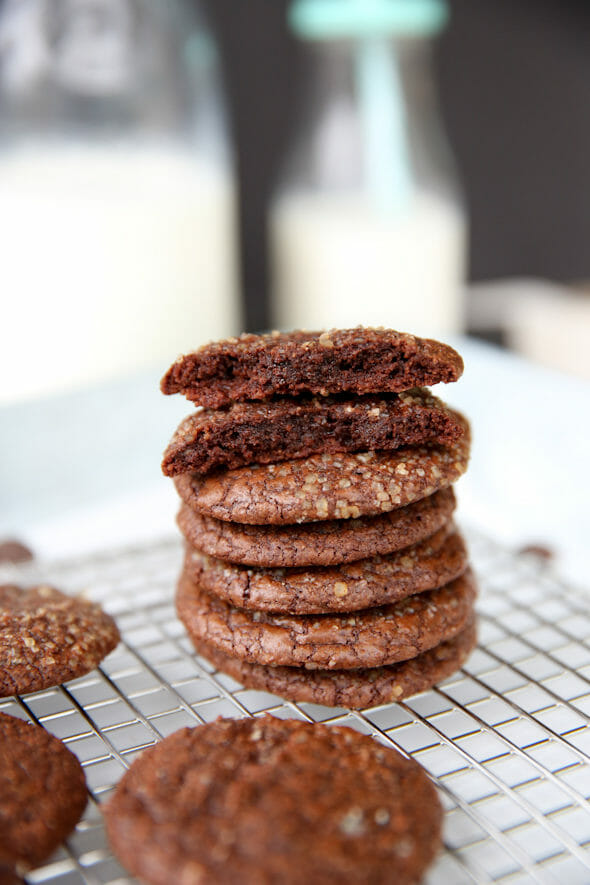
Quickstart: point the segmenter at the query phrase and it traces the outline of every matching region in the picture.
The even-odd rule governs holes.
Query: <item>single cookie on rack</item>
[[[318,332],[296,331],[288,333],[248,334],[208,344],[196,351],[180,357],[170,368],[161,381],[161,391],[166,394],[182,393],[190,400],[208,408],[217,408],[233,401],[265,399],[274,395],[327,394],[348,392],[356,394],[397,392],[438,383],[456,381],[463,372],[463,360],[451,347],[438,342],[387,329],[357,327],[352,329]]]
[[[428,442],[446,443],[463,436],[465,429],[457,414],[425,389],[416,389],[404,393],[385,396],[298,398],[287,397],[261,402],[237,402],[224,409],[196,411],[181,422],[165,452],[162,464],[164,475],[172,476],[188,472],[203,474],[222,468],[232,469],[254,463],[267,463],[306,457],[312,454],[374,450],[389,451],[405,445],[416,445]]]
[[[434,787],[419,764],[351,729],[266,717],[255,719],[221,720],[191,729],[183,728],[142,753],[123,777],[104,811],[108,837],[115,852],[132,874],[151,885],[168,885],[171,881],[209,885],[280,883],[286,885],[387,883],[395,879],[396,885],[416,885],[441,845],[442,810]]]
[[[49,857],[75,826],[83,813],[87,800],[86,783],[82,767],[77,759],[61,741],[49,734],[43,728],[0,712],[0,868],[3,864],[8,870],[34,867]]]
[[[378,515],[412,503],[454,483],[467,469],[470,447],[468,424],[462,417],[465,433],[461,438],[445,446],[436,444],[404,447],[389,453],[376,452],[320,454],[276,464],[256,465],[218,472],[203,477],[188,473],[177,476],[174,480],[179,495],[190,508],[217,519],[239,523],[280,525]]]
[[[384,667],[346,670],[307,670],[299,667],[269,666],[249,663],[224,653],[204,641],[193,640],[196,650],[219,670],[234,678],[245,687],[269,692],[295,702],[305,702],[352,709],[362,709],[403,700],[433,687],[460,669],[476,646],[477,638],[476,624],[474,617],[460,633],[412,659]]]
[[[441,588],[410,597],[398,603],[351,613],[308,615],[284,615],[240,610],[201,590],[183,574],[180,579],[176,597],[177,612],[192,639],[202,640],[228,654],[251,663],[278,666],[299,666],[311,669],[340,669],[377,667],[412,658],[460,632],[471,618],[476,591],[472,573],[469,569],[460,577]]]
[[[85,674],[96,667],[100,662],[119,643],[119,633],[114,620],[97,605],[79,597],[71,597],[52,587],[40,586],[26,589],[13,585],[2,585],[0,589],[0,697],[36,691],[56,685]]]
[[[440,587],[455,579],[466,570],[468,563],[467,551],[463,539],[452,522],[421,543],[386,556],[379,556],[331,567],[288,569],[264,569],[240,566],[210,557],[194,549],[187,549],[184,567],[185,577],[207,592],[243,609],[296,614],[308,614],[355,611],[397,602],[409,596]]]
[[[177,517],[178,524],[188,543],[209,556],[239,564],[274,568],[281,567],[326,566],[350,562],[378,555],[386,555],[419,542],[432,535],[450,520],[456,505],[453,489],[449,487],[411,504],[378,516],[344,520],[332,520],[282,526],[259,526],[223,521],[197,513],[187,505],[182,506]]]

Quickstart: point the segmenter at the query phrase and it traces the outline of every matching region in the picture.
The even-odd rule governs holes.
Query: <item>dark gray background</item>
[[[585,0],[451,0],[452,23],[437,47],[436,62],[443,110],[466,192],[471,223],[470,278],[476,280],[529,274],[563,281],[590,277],[590,3]],[[284,25],[287,0],[204,0],[224,58],[240,174],[243,272],[249,329],[266,326],[267,266],[265,236],[265,212],[278,161],[288,137],[302,72],[299,48]]]

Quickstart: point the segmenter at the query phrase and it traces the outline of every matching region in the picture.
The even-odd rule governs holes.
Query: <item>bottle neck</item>
[[[416,189],[454,190],[455,181],[439,112],[432,65],[432,43],[430,39],[380,37],[362,40],[314,41],[305,45],[306,79],[303,91],[299,124],[292,153],[285,170],[284,185],[326,190],[370,190],[380,199],[404,201]]]

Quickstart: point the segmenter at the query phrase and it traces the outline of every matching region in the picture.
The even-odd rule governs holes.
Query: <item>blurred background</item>
[[[466,305],[465,323],[472,330],[514,342],[521,315],[511,317],[512,330],[506,336],[506,313],[521,306],[532,323],[546,324],[555,333],[556,316],[577,315],[567,327],[571,335],[580,316],[586,342],[590,339],[588,280],[590,276],[590,180],[587,169],[590,152],[590,5],[582,0],[511,0],[510,4],[489,0],[450,0],[448,25],[433,42],[432,68],[445,130],[452,149],[468,221],[468,241],[465,266],[466,279],[472,283],[519,281],[502,292],[491,286],[476,287]],[[282,160],[297,129],[294,119],[306,82],[305,45],[285,27],[288,0],[253,0],[237,5],[229,0],[215,0],[206,4],[220,37],[232,107],[242,191],[244,281],[250,325],[255,328],[265,324],[269,280],[265,236],[266,215]],[[539,287],[529,308],[530,278],[555,285]],[[545,352],[547,362],[555,358]],[[583,371],[590,377],[587,363]]]
[[[514,546],[539,543],[564,554],[564,568],[586,577],[587,482],[579,476],[587,452],[590,366],[590,52],[590,6],[578,0],[241,0],[0,0],[0,261],[4,309],[0,355],[0,419],[3,429],[0,457],[1,535],[19,537],[48,555],[96,547],[173,529],[173,503],[157,465],[169,435],[189,407],[158,394],[158,379],[176,355],[217,337],[270,328],[383,325],[449,340],[467,356],[466,377],[443,397],[468,412],[476,429],[472,470],[463,482],[466,518]]]

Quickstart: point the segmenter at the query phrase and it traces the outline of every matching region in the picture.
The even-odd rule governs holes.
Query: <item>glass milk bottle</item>
[[[439,118],[431,66],[431,40],[445,24],[447,13],[443,0],[295,0],[289,12],[290,27],[305,42],[309,77],[307,103],[271,205],[269,224],[274,325],[280,328],[318,328],[381,325],[441,338],[462,328],[466,225],[450,154]]]
[[[210,339],[235,333],[240,327],[236,261],[235,190],[215,44],[194,3],[156,0],[6,0],[0,12],[0,235],[3,292],[7,295],[3,318],[4,336],[0,356],[0,401],[36,396],[100,381],[149,366],[165,367],[173,356]]]

